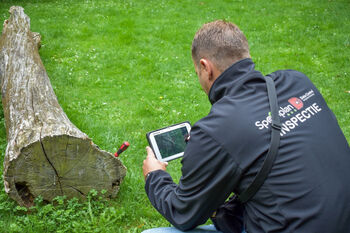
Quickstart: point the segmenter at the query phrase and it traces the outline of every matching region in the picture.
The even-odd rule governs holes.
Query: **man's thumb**
[[[157,159],[151,147],[147,146],[146,149],[147,153],[147,157],[151,157],[155,159],[159,162],[164,164],[165,167],[168,166],[168,162],[162,162],[158,160]]]
[[[152,151],[151,147],[147,146],[146,148],[147,154],[147,156],[150,156],[155,158],[155,156],[153,150]]]

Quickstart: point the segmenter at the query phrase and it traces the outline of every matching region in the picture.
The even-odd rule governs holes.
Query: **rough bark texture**
[[[73,197],[84,198],[91,189],[100,190],[105,189],[112,198],[117,194],[120,184],[126,173],[126,169],[119,159],[107,152],[99,149],[87,136],[71,123],[59,104],[52,88],[48,77],[39,55],[38,50],[40,46],[40,35],[30,31],[30,20],[21,7],[10,7],[11,17],[5,21],[3,30],[0,40],[0,73],[2,97],[8,145],[7,146],[4,161],[4,170],[3,174],[5,189],[9,196],[15,200],[21,205],[28,206],[32,205],[34,198],[40,195],[45,200],[50,201],[58,195],[65,195],[69,198]]]

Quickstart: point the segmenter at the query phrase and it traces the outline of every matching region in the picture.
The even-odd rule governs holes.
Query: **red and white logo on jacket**
[[[288,102],[294,106],[297,110],[301,110],[299,109],[303,108],[303,103],[301,99],[300,101],[300,99],[296,97],[293,97],[289,99]]]

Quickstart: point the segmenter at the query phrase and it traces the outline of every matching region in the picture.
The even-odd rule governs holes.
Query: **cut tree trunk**
[[[5,153],[3,174],[5,190],[11,198],[17,201],[22,206],[32,206],[35,197],[42,196],[44,200],[51,201],[54,197],[64,195],[69,198],[76,197],[84,199],[90,190],[94,189],[98,191],[105,190],[110,197],[114,197],[119,190],[120,184],[126,173],[126,169],[120,160],[108,152],[99,149],[87,136],[71,123],[59,104],[53,90],[38,51],[40,44],[40,35],[30,31],[30,20],[21,7],[10,7],[10,19],[5,21],[3,30],[0,40],[0,73],[2,97],[8,146]]]

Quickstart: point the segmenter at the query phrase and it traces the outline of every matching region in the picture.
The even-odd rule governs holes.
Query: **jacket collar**
[[[233,64],[222,73],[220,75],[214,82],[209,92],[209,101],[213,104],[226,95],[233,90],[232,89],[232,88],[236,89],[240,85],[234,85],[237,84],[248,75],[247,74],[254,71],[255,65],[251,59],[249,58],[245,58]]]

